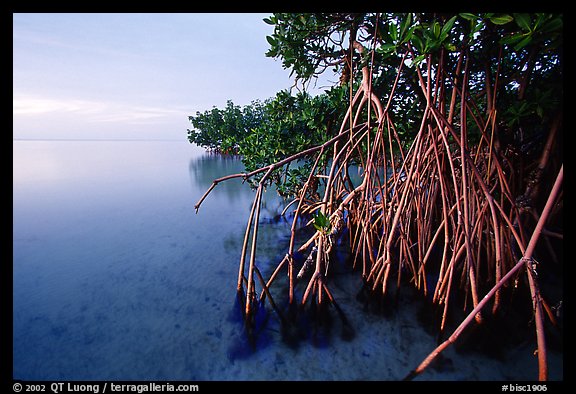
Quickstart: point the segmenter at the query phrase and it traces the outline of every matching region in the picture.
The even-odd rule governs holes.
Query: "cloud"
[[[137,105],[107,101],[106,102],[93,100],[49,98],[32,96],[13,97],[13,113],[14,117],[22,118],[51,115],[62,116],[81,116],[83,122],[105,122],[131,124],[140,124],[149,123],[157,121],[160,122],[170,118],[179,117],[186,118],[187,114],[186,110],[175,108],[165,108],[154,106]]]
[[[36,97],[13,97],[13,115],[17,116],[36,115],[42,115],[52,113],[67,113],[90,114],[102,112],[106,108],[102,103],[84,100],[72,99],[56,99]]]
[[[105,113],[99,115],[95,120],[101,122],[118,122],[134,124],[149,123],[156,120],[161,121],[167,118],[180,117],[186,117],[186,113],[187,112],[173,109],[167,109],[154,107],[128,106],[119,106],[110,106]]]

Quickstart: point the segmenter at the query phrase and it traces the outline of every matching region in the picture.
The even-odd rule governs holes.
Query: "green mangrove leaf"
[[[531,21],[530,15],[526,13],[518,13],[514,14],[514,19],[518,26],[522,29],[526,31],[530,31],[531,29],[530,23]]]
[[[470,21],[474,21],[478,19],[478,16],[474,14],[470,13],[460,13],[459,16],[465,19]]]
[[[444,26],[442,28],[441,32],[441,36],[447,36],[451,30],[457,18],[457,16],[453,16],[450,20],[448,20]]]
[[[502,15],[492,16],[489,18],[491,22],[498,25],[502,25],[506,24],[510,22],[515,19],[511,16],[506,14]]]

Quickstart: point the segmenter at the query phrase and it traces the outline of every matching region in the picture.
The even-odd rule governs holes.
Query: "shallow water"
[[[167,141],[15,141],[13,179],[13,366],[15,379],[38,380],[400,380],[437,346],[434,337],[417,321],[418,304],[406,303],[400,311],[386,317],[365,312],[356,298],[360,279],[343,274],[332,283],[334,293],[354,332],[344,336],[336,314],[331,330],[304,334],[304,338],[291,346],[283,341],[275,314],[263,315],[269,320],[257,337],[256,352],[248,345],[235,303],[237,269],[243,235],[254,193],[237,179],[219,184],[195,214],[194,205],[216,177],[242,171],[240,160],[211,155],[185,142]],[[536,380],[537,366],[530,343],[509,352],[501,361],[448,349],[442,365],[426,371],[419,380]],[[259,265],[268,273],[287,250],[289,224],[276,220],[284,205],[274,193],[267,192],[263,203],[259,244]],[[550,379],[563,379],[562,355],[550,353]]]

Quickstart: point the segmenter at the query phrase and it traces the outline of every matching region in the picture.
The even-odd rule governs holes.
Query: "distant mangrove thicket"
[[[439,329],[443,334],[450,308],[459,307],[468,314],[455,329],[407,378],[420,374],[441,351],[456,341],[466,327],[505,316],[513,294],[523,294],[527,321],[534,328],[540,379],[547,379],[546,333],[560,328],[562,291],[549,291],[548,279],[562,275],[563,255],[563,175],[562,132],[563,88],[562,15],[540,13],[528,14],[344,13],[298,14],[276,13],[263,21],[275,27],[266,56],[279,58],[303,88],[328,68],[340,74],[340,84],[317,96],[283,91],[267,101],[240,107],[229,101],[225,109],[214,109],[190,117],[193,128],[187,131],[190,142],[219,152],[241,154],[247,171],[215,180],[196,205],[196,210],[217,184],[233,177],[249,181],[256,192],[246,231],[239,267],[237,292],[243,301],[246,324],[253,324],[255,311],[267,301],[286,325],[291,319],[270,289],[286,273],[286,297],[290,312],[294,305],[320,309],[338,305],[330,289],[331,268],[337,242],[345,232],[353,266],[362,276],[364,285],[374,297],[383,297],[407,284],[416,288],[439,312]],[[264,278],[256,262],[260,204],[263,191],[274,182],[293,207],[290,246],[270,277]],[[312,234],[306,242],[296,246],[296,229],[309,225]],[[361,182],[351,181],[351,166],[361,169]]]
[[[214,108],[189,118],[194,128],[188,131],[189,141],[212,151],[225,154],[240,154],[248,172],[274,162],[276,162],[308,148],[322,143],[335,134],[348,105],[347,88],[335,87],[320,95],[314,97],[305,92],[300,92],[294,96],[287,91],[278,92],[275,97],[269,99],[264,102],[254,101],[249,105],[241,107],[234,105],[230,99],[224,109]],[[310,159],[297,168],[287,168],[284,173],[277,171],[270,175],[269,179],[277,184],[277,189],[282,196],[294,195],[310,169]],[[257,178],[250,181],[257,183]]]

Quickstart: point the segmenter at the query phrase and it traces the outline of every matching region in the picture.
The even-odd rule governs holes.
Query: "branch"
[[[240,173],[229,175],[216,179],[196,204],[194,207],[197,213],[202,203],[212,190],[216,187],[218,183],[231,179],[238,178],[242,178],[246,180],[262,172],[266,171],[271,172],[276,169],[299,158],[303,157],[325,148],[345,136],[349,136],[350,129],[341,132],[337,135],[321,145],[315,146],[303,151],[299,152],[280,161],[260,168],[248,173]],[[351,131],[356,132],[365,125],[361,124],[354,127]]]
[[[558,174],[552,190],[549,196],[545,207],[533,233],[523,257],[517,263],[484,297],[457,328],[451,336],[426,357],[418,367],[407,375],[403,380],[411,380],[424,371],[437,356],[449,346],[455,342],[463,331],[500,288],[513,277],[515,273],[528,264],[532,263],[532,256],[541,233],[554,204],[563,180],[563,165]],[[541,323],[542,323],[537,315],[537,324],[539,369],[540,371],[539,375],[540,379],[546,379],[546,356],[545,345]],[[535,303],[539,304],[539,293],[534,301]],[[532,269],[531,264],[528,269]]]

